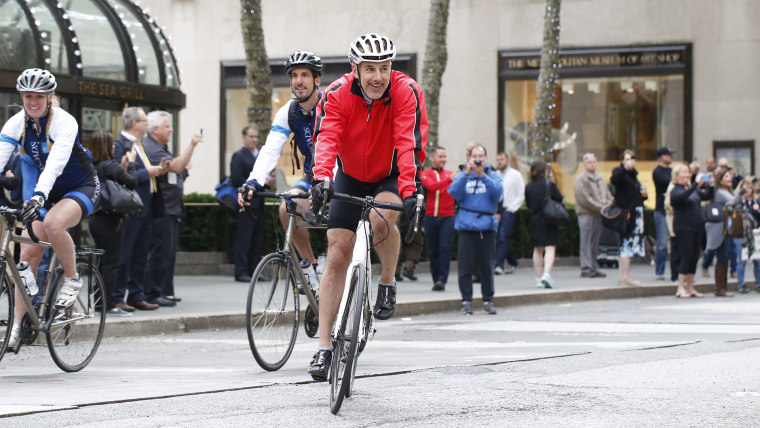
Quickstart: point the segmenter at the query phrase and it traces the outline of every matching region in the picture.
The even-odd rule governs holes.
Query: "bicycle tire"
[[[47,344],[52,358],[58,367],[67,372],[76,372],[87,366],[94,356],[100,344],[104,331],[106,314],[105,305],[105,290],[101,276],[95,268],[86,262],[78,262],[77,267],[77,272],[83,283],[78,296],[73,305],[63,310],[56,310],[53,304],[48,313],[48,317],[56,316],[46,334]],[[56,296],[63,283],[64,276],[60,275],[56,280],[54,292]]]
[[[2,343],[0,343],[0,362],[6,351],[13,323],[14,311],[14,302],[15,294],[5,269],[5,264],[3,261],[0,265],[0,276],[3,278],[0,281],[0,339],[2,339]]]
[[[359,333],[361,326],[361,313],[364,300],[364,293],[366,277],[364,264],[356,264],[352,272],[347,301],[336,335],[333,339],[333,359],[331,365],[331,373],[330,377],[331,387],[330,404],[332,413],[337,414],[345,397],[350,397],[355,371]]]
[[[293,350],[297,335],[299,319],[299,302],[296,278],[293,264],[288,270],[286,257],[279,253],[272,253],[262,259],[254,272],[249,289],[246,308],[246,326],[250,348],[257,363],[266,371],[276,371],[286,363]]]

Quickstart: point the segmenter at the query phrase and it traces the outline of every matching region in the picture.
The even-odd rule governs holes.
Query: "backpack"
[[[216,198],[220,205],[234,212],[237,212],[239,207],[238,205],[237,190],[230,182],[229,177],[225,177],[215,188],[216,192]]]

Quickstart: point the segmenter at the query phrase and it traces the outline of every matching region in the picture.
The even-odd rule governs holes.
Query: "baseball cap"
[[[664,155],[672,155],[677,152],[669,147],[667,146],[658,149],[657,154],[658,157]]]

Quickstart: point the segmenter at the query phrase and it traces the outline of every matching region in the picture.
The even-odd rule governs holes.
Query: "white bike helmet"
[[[31,68],[23,71],[18,78],[16,87],[17,91],[22,92],[48,93],[52,92],[56,89],[57,85],[55,78],[49,71],[37,68]]]
[[[362,62],[381,62],[389,60],[395,60],[396,52],[395,46],[392,40],[386,36],[371,33],[359,36],[349,47],[349,59],[351,63],[358,64]]]

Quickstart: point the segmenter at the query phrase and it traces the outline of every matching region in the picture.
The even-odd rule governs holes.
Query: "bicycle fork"
[[[354,269],[358,265],[362,264],[366,267],[365,297],[369,303],[369,312],[361,311],[360,326],[364,326],[366,321],[364,316],[369,316],[370,328],[366,331],[361,327],[359,334],[359,342],[366,339],[368,332],[372,330],[372,309],[371,288],[368,281],[372,278],[370,256],[370,221],[361,219],[357,227],[356,241],[353,250],[351,263],[348,268],[340,304],[336,320],[333,326],[332,335],[333,339],[337,339],[340,333],[340,329],[345,311],[350,310],[347,306],[349,297],[351,290],[351,283]],[[363,276],[365,272],[360,272]]]

